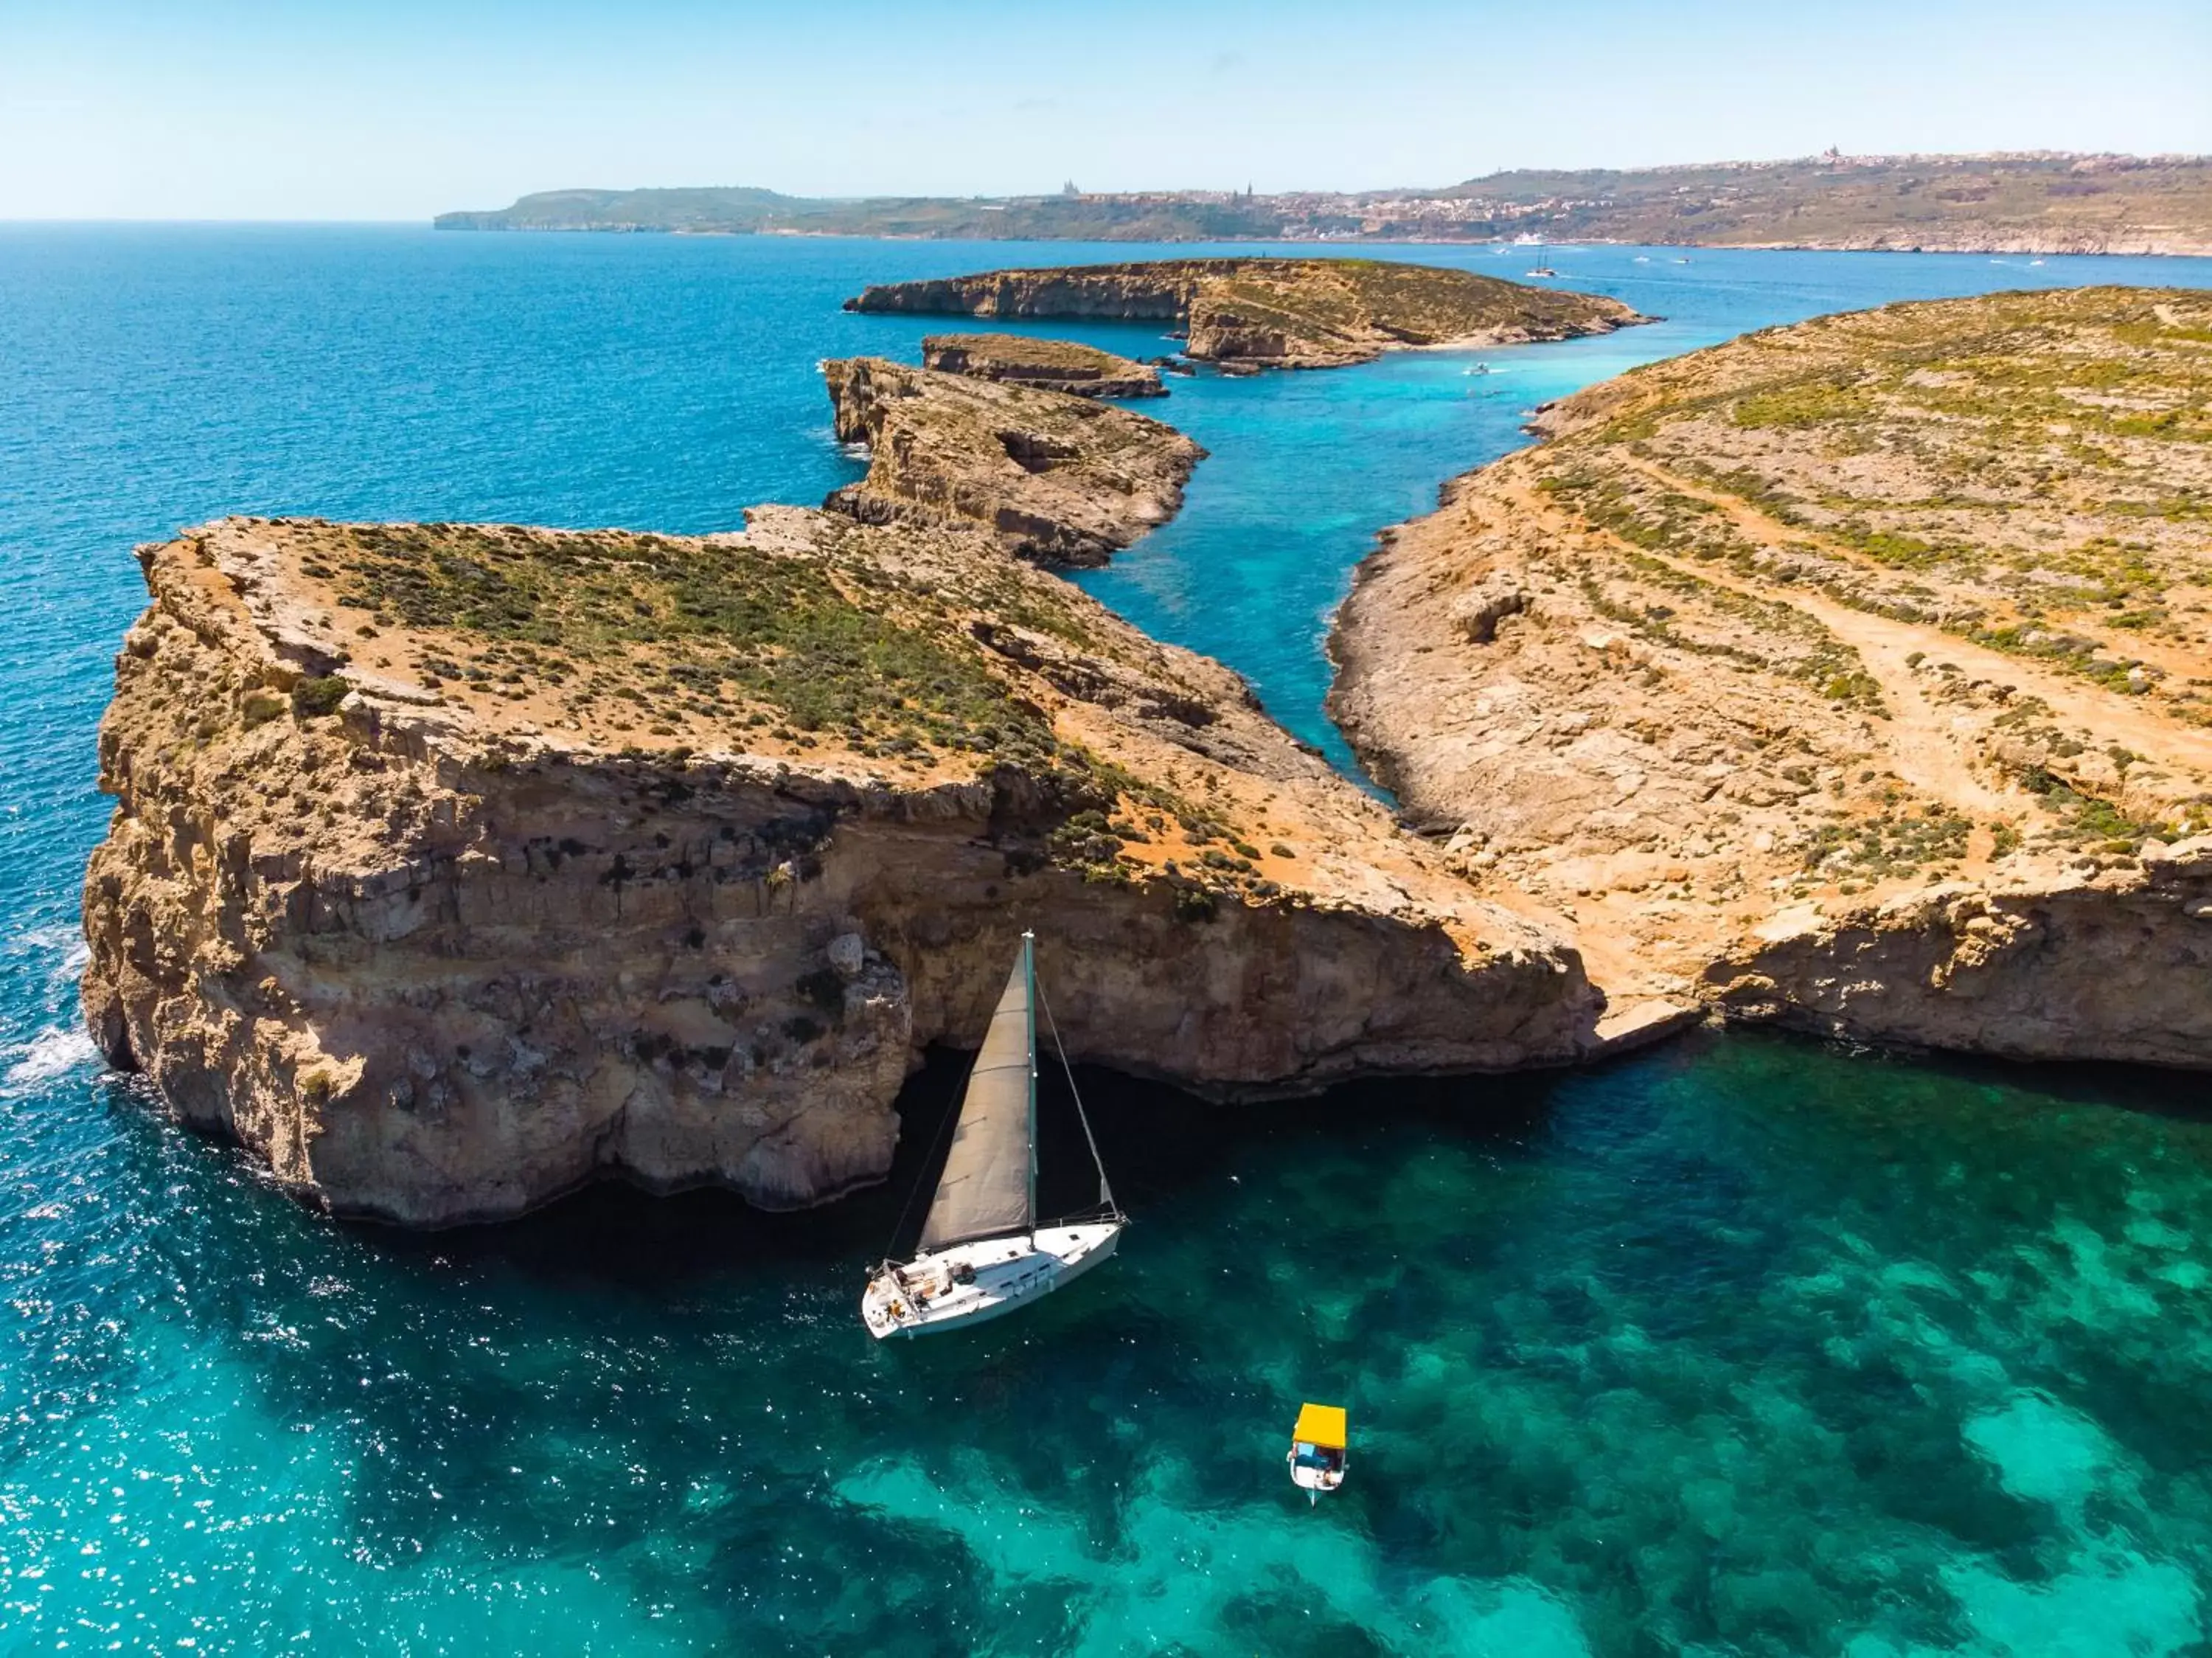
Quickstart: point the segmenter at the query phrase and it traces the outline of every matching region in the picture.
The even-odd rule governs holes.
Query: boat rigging
[[[1111,1255],[1127,1219],[1116,1204],[1079,1094],[1074,1101],[1098,1175],[1098,1203],[1093,1210],[1039,1225],[1036,1212],[1036,1010],[1042,1000],[1036,979],[1034,935],[1024,931],[1020,950],[970,1073],[948,1154],[913,1259],[885,1259],[871,1276],[860,1303],[863,1323],[876,1338],[923,1334],[988,1321],[1059,1289]],[[1073,1074],[1045,1003],[1046,1018],[1073,1093]]]

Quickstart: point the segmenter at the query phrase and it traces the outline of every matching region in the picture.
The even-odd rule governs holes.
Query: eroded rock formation
[[[1166,395],[1158,368],[1079,343],[1005,333],[931,334],[922,341],[924,367],[942,372],[1094,398],[1115,399]]]
[[[1559,339],[1607,332],[1647,320],[1616,300],[1573,292],[1535,288],[1457,270],[1373,259],[1220,258],[994,271],[870,287],[846,305],[853,310],[1028,318],[1105,318],[1171,322],[1186,331],[1188,357],[1243,368],[1324,368],[1370,360],[1388,349],[1449,344],[1486,345]]]
[[[1569,930],[1616,1001],[1650,995],[1869,1038],[2010,1053],[2211,1065],[2212,829],[2212,300],[2199,292],[2105,289],[1903,305],[1773,330],[1623,376],[1545,411],[1547,442],[1456,482],[1438,513],[1395,531],[1363,568],[1337,625],[1335,711],[1358,750],[1486,897]]]
[[[1206,451],[1169,425],[1091,399],[863,357],[829,362],[823,366],[840,440],[868,445],[870,466],[863,480],[832,492],[824,505],[868,523],[984,527],[1009,552],[1042,563],[1097,566],[1180,509],[1184,483]]]
[[[1005,557],[981,534],[872,527],[815,511],[763,509],[744,534],[692,539],[477,527],[223,521],[141,552],[153,603],[126,639],[100,753],[116,817],[86,877],[87,1018],[105,1054],[150,1076],[183,1118],[247,1145],[290,1187],[334,1209],[425,1227],[511,1215],[605,1173],[664,1188],[714,1180],[769,1206],[811,1204],[884,1174],[897,1133],[892,1099],[924,1044],[977,1038],[1022,928],[1034,925],[1052,1009],[1073,1055],[1223,1094],[1306,1090],[1353,1074],[1560,1063],[1589,1050],[1599,1006],[1571,948],[1474,895],[1426,849],[1261,715],[1240,680],[1210,661],[1154,643],[1068,586]]]

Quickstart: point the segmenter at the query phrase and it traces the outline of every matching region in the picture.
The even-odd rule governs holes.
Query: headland
[[[1358,751],[1482,895],[1573,936],[1601,987],[1834,1034],[2009,1055],[2212,1066],[2212,299],[2192,291],[2093,289],[1890,306],[1771,330],[1627,374],[1542,411],[1543,442],[1453,483],[1437,514],[1397,529],[1364,565],[1337,623],[1335,713]]]

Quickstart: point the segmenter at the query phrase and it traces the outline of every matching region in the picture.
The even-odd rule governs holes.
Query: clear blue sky
[[[0,0],[0,216],[422,218],[444,208],[498,206],[528,191],[574,185],[757,184],[805,194],[969,193],[1178,186],[1352,187],[1445,183],[1501,167],[1613,165],[1804,155],[1833,143],[1859,152],[2035,148],[2212,152],[2212,0],[2056,4],[2047,0],[1492,0],[1052,4],[703,0]]]

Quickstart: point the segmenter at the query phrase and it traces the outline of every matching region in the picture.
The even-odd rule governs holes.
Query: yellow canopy
[[[1293,1440],[1327,1448],[1343,1449],[1347,1446],[1346,1412],[1344,1408],[1309,1403],[1303,1403],[1294,1430]]]

